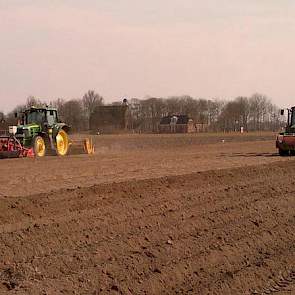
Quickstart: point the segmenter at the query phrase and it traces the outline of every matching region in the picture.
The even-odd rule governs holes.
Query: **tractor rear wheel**
[[[46,147],[44,139],[40,136],[35,136],[33,140],[33,147],[34,153],[36,157],[44,157],[46,153]]]
[[[56,137],[56,152],[58,156],[64,156],[68,154],[69,148],[69,140],[68,135],[65,130],[61,129],[58,133]]]

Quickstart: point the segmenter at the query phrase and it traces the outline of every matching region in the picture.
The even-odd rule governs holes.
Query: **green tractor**
[[[17,126],[9,126],[9,130],[0,130],[0,159],[26,157],[43,157],[46,155],[53,155],[64,156],[68,154],[71,148],[71,154],[94,154],[95,148],[91,138],[79,139],[74,141],[69,139],[68,135],[70,128],[67,124],[63,123],[59,120],[57,110],[51,107],[39,108],[32,107],[22,112],[20,118],[17,113],[15,118],[18,118],[18,122]]]
[[[51,107],[39,108],[31,107],[23,112],[19,124],[15,127],[14,136],[24,149],[31,149],[33,153],[36,157],[41,157],[54,154],[60,156],[64,156],[68,154],[70,144],[68,134],[70,127],[66,124],[59,121],[57,110]]]

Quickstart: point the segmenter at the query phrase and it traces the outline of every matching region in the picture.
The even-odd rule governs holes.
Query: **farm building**
[[[129,113],[127,103],[122,105],[110,105],[100,106],[96,107],[93,113],[91,114],[89,123],[90,129],[93,133],[116,133],[121,132],[127,130],[128,122],[128,117]]]
[[[171,116],[166,116],[161,118],[159,126],[159,133],[191,133],[196,132],[195,126],[193,120],[191,119],[186,115],[169,115]]]

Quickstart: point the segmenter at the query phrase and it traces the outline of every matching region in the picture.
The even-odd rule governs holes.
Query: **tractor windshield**
[[[55,124],[55,122],[56,124],[58,120],[57,119],[57,112],[53,110],[48,110],[47,113],[47,121],[49,126],[51,126]]]
[[[34,123],[39,124],[45,122],[45,112],[42,110],[37,110],[30,112],[26,114],[26,124],[30,124]]]

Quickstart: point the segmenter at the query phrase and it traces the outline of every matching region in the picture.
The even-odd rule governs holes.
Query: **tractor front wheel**
[[[69,140],[68,135],[65,130],[63,130],[63,129],[59,131],[56,137],[56,149],[57,155],[62,156],[64,156],[68,154],[69,148]]]
[[[36,157],[44,157],[46,152],[46,147],[44,139],[40,136],[36,136],[33,141],[33,147],[34,153]]]

